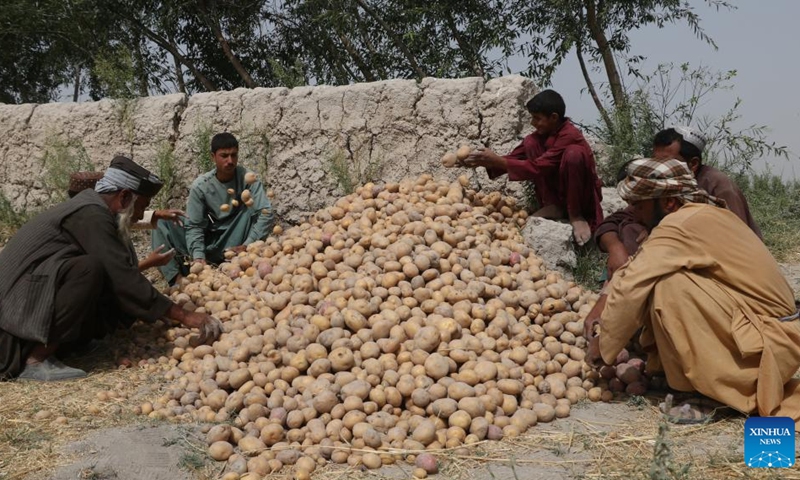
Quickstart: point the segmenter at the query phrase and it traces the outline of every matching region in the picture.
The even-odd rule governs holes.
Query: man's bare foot
[[[582,217],[571,217],[570,222],[573,228],[573,235],[577,244],[581,246],[585,244],[590,240],[591,236],[591,230],[589,226],[587,221]]]
[[[35,364],[41,363],[55,353],[58,348],[59,344],[51,344],[46,346],[42,344],[36,344],[31,351],[26,360],[26,364],[30,365]]]
[[[548,205],[537,210],[532,216],[537,217],[548,219],[561,219],[566,218],[565,211],[556,205]]]

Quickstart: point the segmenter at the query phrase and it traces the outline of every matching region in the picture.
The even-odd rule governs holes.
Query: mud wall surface
[[[428,172],[437,177],[455,178],[463,169],[444,169],[440,163],[441,154],[462,144],[483,145],[503,153],[512,148],[530,129],[524,103],[538,90],[531,81],[520,76],[509,76],[485,81],[479,78],[454,79],[394,80],[334,87],[262,88],[185,95],[179,94],[130,100],[103,100],[98,102],[0,105],[0,188],[16,209],[35,209],[52,202],[53,177],[45,172],[59,169],[58,164],[85,157],[97,170],[103,170],[115,154],[124,153],[157,172],[168,163],[174,171],[175,186],[170,192],[173,206],[183,206],[187,188],[195,177],[209,165],[208,138],[215,133],[228,130],[240,139],[240,162],[258,172],[274,192],[274,207],[283,219],[294,222],[328,204],[344,192],[331,170],[334,163],[354,181],[394,181]],[[506,188],[505,180],[490,183],[483,170],[471,173],[474,182],[482,186],[519,192],[516,184]]]

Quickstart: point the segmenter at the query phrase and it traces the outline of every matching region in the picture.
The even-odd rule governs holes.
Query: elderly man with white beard
[[[42,213],[23,226],[0,253],[0,379],[18,378],[43,381],[64,380],[86,376],[84,371],[66,366],[55,358],[60,347],[85,343],[113,332],[120,325],[129,326],[137,319],[149,322],[166,317],[200,330],[199,342],[213,341],[220,333],[220,321],[204,314],[185,311],[162,294],[140,273],[129,236],[131,224],[141,219],[151,199],[161,189],[162,181],[127,157],[117,156],[93,190],[84,190],[73,198]]]

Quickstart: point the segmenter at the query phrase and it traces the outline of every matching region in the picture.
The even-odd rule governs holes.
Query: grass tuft
[[[338,149],[331,153],[325,162],[325,169],[333,178],[336,184],[346,196],[353,193],[359,186],[377,179],[382,165],[380,158],[376,157],[365,158],[359,149],[349,155],[345,153],[342,149]]]
[[[164,140],[158,149],[154,163],[156,167],[157,174],[164,184],[158,194],[153,200],[153,206],[157,209],[165,209],[169,207],[169,202],[173,195],[173,191],[177,183],[176,174],[174,150],[171,144]]]
[[[211,156],[211,141],[213,134],[213,129],[211,125],[207,123],[203,123],[193,132],[190,147],[192,154],[192,160],[201,174],[209,171],[214,168],[214,163]]]

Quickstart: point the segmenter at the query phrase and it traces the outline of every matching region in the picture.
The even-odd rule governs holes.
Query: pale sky
[[[704,108],[704,113],[714,116],[724,113],[738,96],[744,102],[738,109],[744,115],[738,126],[765,125],[770,126],[769,139],[791,150],[792,160],[764,159],[755,163],[754,167],[759,170],[767,169],[786,178],[800,178],[800,96],[797,91],[800,80],[800,22],[800,0],[761,0],[731,1],[739,7],[735,10],[715,10],[700,0],[691,0],[706,32],[715,40],[718,50],[697,39],[688,26],[681,24],[660,29],[651,26],[631,34],[631,54],[647,56],[649,60],[642,72],[650,72],[660,63],[688,63],[693,67],[704,65],[715,71],[737,70],[734,90],[716,93],[714,100]],[[555,73],[552,87],[565,97],[568,115],[584,123],[595,123],[597,116],[596,109],[588,93],[582,92],[585,85],[573,52]],[[524,70],[524,59],[514,58],[508,64],[514,72]],[[592,74],[595,81],[605,80],[598,73]]]

